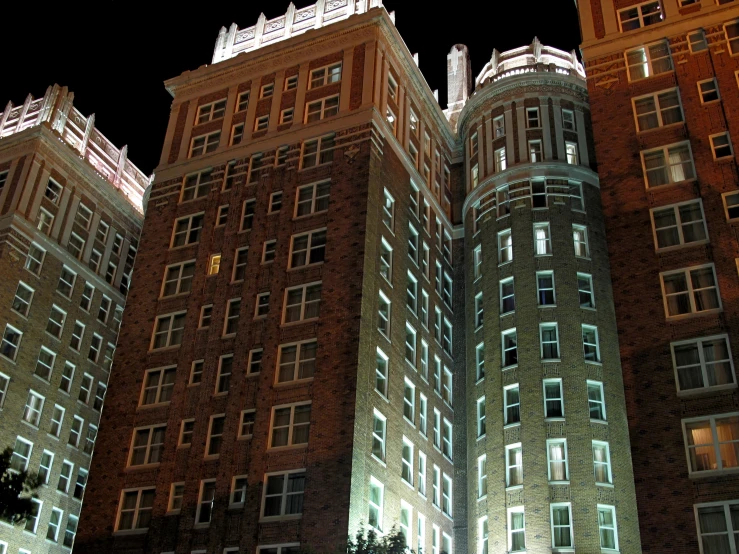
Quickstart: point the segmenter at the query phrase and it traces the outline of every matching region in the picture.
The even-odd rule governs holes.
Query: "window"
[[[598,515],[598,520],[600,539],[600,544],[602,549],[617,550],[619,549],[616,521],[615,507],[602,505],[597,505]]]
[[[176,372],[176,367],[167,367],[169,368],[151,369],[146,371],[145,374],[140,405],[151,405],[169,402],[173,391]]]
[[[392,248],[388,242],[382,237],[380,247],[380,255],[379,270],[380,274],[388,283],[392,283],[392,257],[393,253]]]
[[[298,235],[293,235],[291,239],[290,256],[290,268],[294,268],[321,263],[325,260],[326,240],[326,229],[320,229]]]
[[[112,303],[109,297],[103,296],[100,303],[99,310],[97,316],[98,321],[102,323],[107,323],[107,321]]]
[[[655,237],[656,246],[658,250],[707,240],[707,232],[701,199],[659,208],[652,209],[651,214]]]
[[[507,167],[506,155],[506,151],[505,147],[494,150],[494,170],[496,173],[504,171]]]
[[[196,136],[192,138],[190,147],[189,158],[193,158],[216,150],[219,144],[221,132],[220,130],[214,132],[202,135]],[[236,142],[232,142],[232,144],[236,144]]]
[[[298,517],[302,515],[305,484],[305,470],[266,474],[261,514],[262,518]]]
[[[404,391],[404,396],[403,415],[406,420],[413,425],[415,424],[415,385],[407,378],[405,378]]]
[[[437,343],[441,344],[441,336],[442,316],[442,312],[439,306],[435,307],[434,332],[434,337]]]
[[[309,437],[311,410],[311,402],[297,404],[273,407],[269,448],[277,448],[281,447],[305,445],[308,443]]]
[[[626,60],[629,80],[634,81],[650,77],[671,71],[673,69],[669,46],[666,41],[662,41],[634,49],[626,52]]]
[[[43,208],[39,208],[36,226],[38,230],[47,235],[49,235],[54,221],[54,216],[49,212]]]
[[[549,439],[547,443],[548,478],[550,482],[565,482],[569,480],[567,453],[566,439]]]
[[[198,112],[195,125],[199,125],[210,121],[219,119],[224,117],[226,109],[226,99],[222,99],[217,101],[202,105],[198,107]]]
[[[225,414],[218,414],[210,417],[208,431],[206,441],[206,446],[205,457],[217,457],[220,453],[223,441],[223,436],[225,424]]]
[[[276,256],[276,252],[277,240],[269,240],[264,242],[263,246],[263,250],[261,263],[263,264],[272,263]]]
[[[312,70],[310,76],[309,89],[317,88],[329,84],[339,82],[342,76],[342,64],[340,62],[330,65]]]
[[[56,182],[51,178],[48,179],[44,195],[46,198],[52,202],[52,204],[57,205],[59,201],[62,191],[62,186]]]
[[[65,362],[65,367],[64,367],[59,389],[67,393],[71,392],[70,391],[75,369],[75,366],[69,363],[70,362]]]
[[[605,400],[603,390],[603,385],[601,382],[593,381],[587,381],[588,401],[590,416],[591,420],[606,421],[606,417]]]
[[[101,382],[98,382],[96,389],[94,402],[93,405],[93,409],[99,412],[101,411],[107,389],[107,386]]]
[[[388,357],[378,347],[376,354],[376,365],[375,386],[375,390],[379,392],[383,397],[387,398],[388,378]]]
[[[451,371],[445,365],[444,370],[444,375],[442,393],[442,397],[444,401],[447,405],[452,406],[452,390],[453,376]]]
[[[504,421],[505,425],[512,425],[521,422],[521,398],[519,392],[518,384],[514,385],[509,385],[503,389],[503,399]]]
[[[499,264],[510,262],[513,258],[512,239],[511,230],[509,229],[498,233],[498,240]]]
[[[548,255],[552,253],[551,238],[549,223],[536,223],[534,226],[535,252],[536,255]]]
[[[21,281],[18,284],[12,305],[12,309],[23,316],[27,316],[29,311],[33,296],[34,290]]]
[[[261,116],[256,118],[254,128],[254,132],[267,131],[269,124],[269,114]]]
[[[539,325],[540,333],[541,355],[541,360],[559,360],[558,328],[557,323],[547,323]]]
[[[25,522],[24,531],[34,534],[36,533],[38,524],[39,516],[43,503],[43,502],[35,498],[31,498],[31,506],[30,513]],[[30,554],[30,551],[26,551],[23,549],[19,549],[19,554],[24,554],[27,552]]]
[[[384,194],[383,209],[382,218],[383,222],[388,229],[392,232],[394,229],[395,201],[394,199],[386,189],[384,189]]]
[[[739,435],[739,416],[731,414],[698,419],[683,420],[683,424],[689,463],[690,472],[718,471],[730,468],[739,467],[739,460],[736,453],[736,439]]]
[[[486,433],[486,411],[485,398],[484,396],[477,400],[477,438],[483,437]]]
[[[315,183],[299,187],[296,193],[296,199],[295,218],[313,214],[323,212],[328,209],[329,200],[330,182],[326,181],[325,182]]]
[[[598,331],[596,327],[587,325],[582,325],[582,334],[584,354],[586,361],[595,362],[600,362],[600,355],[599,346]]]
[[[482,455],[477,459],[478,493],[478,499],[486,496],[488,491],[488,481],[486,465],[486,455]]]
[[[274,83],[269,83],[261,86],[260,93],[260,99],[267,98],[271,97],[273,95],[274,91]]]
[[[566,109],[562,109],[562,119],[563,129],[571,131],[576,131],[576,125],[575,121],[574,112],[571,110]]]
[[[51,311],[47,324],[46,331],[54,337],[58,339],[62,337],[61,336],[66,318],[66,313],[55,305],[53,305]]]
[[[322,286],[320,282],[298,286],[286,289],[285,294],[283,317],[283,324],[308,320],[317,318],[319,316]]]
[[[23,333],[8,324],[7,323],[5,329],[0,346],[0,354],[12,361],[15,361]]]
[[[236,250],[235,253],[234,266],[232,276],[232,282],[237,282],[245,280],[247,261],[248,247],[244,247]]]
[[[424,394],[420,393],[419,396],[419,431],[425,438],[427,435],[427,415],[428,405],[427,398]]]
[[[550,505],[552,544],[553,549],[566,548],[574,548],[572,527],[571,508],[570,503],[558,503]]]
[[[485,377],[485,350],[484,343],[481,343],[476,346],[475,360],[476,358],[476,381],[479,381]]]
[[[71,480],[71,476],[73,472],[74,464],[66,460],[65,459],[62,466],[58,483],[57,490],[64,493],[68,492]],[[17,448],[17,441],[16,446]]]
[[[387,422],[385,416],[376,410],[374,410],[373,421],[372,448],[372,455],[384,462],[386,453],[386,428]]]
[[[710,136],[711,146],[714,160],[717,160],[727,158],[733,158],[733,151],[729,133],[722,133]]]
[[[80,308],[89,313],[91,307],[92,301],[94,294],[94,287],[88,283],[85,283],[83,291],[80,302]]]
[[[609,445],[607,442],[593,441],[592,445],[593,449],[593,458],[595,482],[599,484],[612,484],[612,480]]]
[[[327,135],[316,139],[304,141],[302,146],[301,169],[310,168],[322,164],[333,162],[333,157],[334,139],[333,135]]]
[[[660,274],[663,287],[665,311],[666,317],[670,318],[693,313],[698,313],[721,309],[721,304],[713,264],[693,267],[671,272],[667,272]]]
[[[433,465],[433,479],[432,483],[433,491],[432,502],[438,509],[441,505],[441,472],[439,466]]]
[[[523,485],[523,474],[522,451],[522,447],[521,443],[516,443],[505,447],[506,473],[506,487],[517,487]]]
[[[568,164],[577,165],[578,163],[578,147],[576,143],[572,142],[566,142],[565,145],[566,159]]]
[[[235,299],[230,299],[227,304],[226,310],[226,314],[224,322],[223,336],[232,335],[236,333],[241,310],[241,301],[240,297]]]
[[[27,399],[23,414],[23,420],[38,428],[45,399],[42,395],[41,395],[30,389]]]
[[[662,9],[659,1],[650,1],[623,9],[618,12],[620,26],[622,33],[661,22],[663,19]]]
[[[434,356],[433,386],[436,393],[440,396],[442,387],[441,380],[441,375],[442,371],[441,366],[441,361],[438,356]]]
[[[61,522],[63,517],[63,511],[59,509],[54,507],[51,514],[46,536],[47,540],[49,540],[56,543],[58,540],[59,531],[61,526]],[[1,554],[5,554],[4,552],[0,550]]]
[[[188,385],[194,385],[199,384],[202,380],[203,368],[204,364],[203,360],[197,360],[192,362],[189,380]]]
[[[732,56],[739,54],[739,21],[735,21],[730,23],[726,23],[724,27],[730,52]]]
[[[533,108],[526,108],[526,128],[539,128],[540,126],[539,110],[538,106]]]
[[[275,166],[277,167],[286,165],[289,147],[287,146],[281,146],[276,149],[275,155]],[[281,119],[284,115],[286,119],[289,111],[289,121],[280,121],[283,123],[288,123],[292,121],[292,108],[287,110],[283,110],[281,113]]]
[[[233,367],[233,355],[224,355],[219,358],[218,373],[217,371],[215,394],[226,394],[230,389],[230,383]]]
[[[252,229],[253,222],[256,203],[256,199],[245,200],[242,210],[242,215],[240,227],[240,231],[247,231]]]
[[[273,192],[270,196],[268,212],[270,214],[279,212],[281,210],[283,195],[282,190],[277,192]]]
[[[255,421],[255,410],[251,409],[249,410],[244,410],[241,412],[238,435],[238,439],[248,439],[252,438]]]
[[[544,160],[543,155],[542,148],[542,144],[541,140],[532,140],[528,142],[530,161],[533,162],[540,162]]]
[[[246,498],[246,493],[248,481],[247,480],[247,476],[243,475],[241,476],[233,476],[231,484],[231,489],[229,499],[229,508],[241,507],[244,505]],[[226,552],[231,552],[231,549],[226,549]],[[238,548],[234,551],[238,554]]]
[[[700,552],[704,554],[719,553],[736,553],[739,540],[737,536],[739,532],[739,523],[737,523],[737,512],[739,508],[736,501],[729,501],[694,505],[701,546]]]
[[[452,323],[444,316],[443,323],[443,329],[442,346],[443,350],[447,355],[452,356]]]
[[[269,292],[265,293],[261,293],[257,294],[256,298],[255,309],[255,313],[254,318],[260,318],[265,317],[269,312],[269,305],[270,293]]]
[[[517,353],[517,336],[516,329],[512,329],[502,332],[503,368],[515,365],[518,363]]]
[[[160,425],[134,429],[129,458],[128,467],[160,463],[164,447],[164,441],[166,430],[166,425]]]
[[[85,404],[87,404],[89,400],[93,382],[94,382],[94,378],[90,374],[86,373],[83,376],[80,386],[80,390],[79,392],[78,399]]]
[[[25,268],[34,274],[39,275],[42,267],[46,252],[34,243],[32,243],[29,249],[25,264]]]
[[[671,343],[671,348],[678,388],[678,392],[699,391],[714,387],[730,387],[735,385],[734,369],[727,335],[716,336]]]
[[[500,291],[500,298],[501,314],[505,314],[515,311],[514,278],[511,277],[500,281],[499,285]]]
[[[162,348],[178,346],[182,343],[186,312],[175,313],[157,316],[155,323],[151,348],[152,350]]]
[[[588,258],[590,256],[589,249],[589,244],[588,240],[587,227],[579,225],[573,225],[573,239],[575,254],[576,257]]]
[[[66,297],[71,298],[75,282],[76,282],[77,275],[65,266],[63,266],[57,286],[57,291]]]
[[[382,531],[383,523],[383,508],[384,486],[382,483],[372,476],[371,475],[370,484],[368,518],[368,525],[378,531]]]
[[[386,338],[390,339],[390,318],[391,304],[389,299],[381,292],[379,294],[379,302],[378,313],[379,317],[378,322],[378,329]]]
[[[195,519],[195,525],[206,526],[210,524],[213,512],[216,494],[216,484],[215,479],[210,479],[206,480],[201,480]]]
[[[90,344],[90,348],[88,354],[88,358],[90,361],[97,362],[102,344],[102,337],[96,333],[94,333]]]
[[[212,313],[213,305],[211,304],[201,306],[198,329],[205,329],[209,328],[211,323],[212,317]]]
[[[199,242],[200,236],[202,229],[204,215],[201,213],[180,218],[175,221],[173,232],[171,248],[195,244]]]
[[[298,85],[298,75],[290,75],[292,76],[288,76],[285,78],[284,89],[286,91],[296,89]]]
[[[192,444],[192,440],[194,431],[195,419],[185,419],[181,421],[180,432],[178,442],[178,447],[188,447]]]
[[[336,115],[339,110],[339,96],[335,95],[317,100],[317,101],[306,103],[305,124],[317,121]]]
[[[632,99],[633,108],[636,120],[637,130],[641,132],[665,126],[683,122],[684,120],[678,89],[672,89]]]
[[[449,476],[444,473],[442,479],[442,511],[446,516],[452,517],[452,480]],[[451,549],[447,547],[446,552],[451,552]]]
[[[403,436],[402,445],[402,457],[401,478],[410,485],[413,486],[413,477],[414,473],[413,469],[414,465],[414,457],[413,453],[414,447],[413,443]]]
[[[563,398],[562,383],[561,379],[545,379],[543,383],[545,408],[544,412],[545,418],[564,418],[564,403]]]
[[[77,530],[78,522],[78,517],[70,514],[68,516],[63,543],[64,546],[71,549],[73,545],[75,538]]]
[[[179,482],[170,484],[170,492],[167,510],[168,515],[180,513],[183,504],[184,494],[184,489],[185,485],[184,482]]]
[[[155,488],[142,488],[140,489],[126,489],[121,492],[121,499],[119,504],[117,521],[115,528],[116,531],[136,530],[147,530],[151,520],[155,493]]]
[[[405,344],[405,358],[415,370],[416,366],[417,346],[417,332],[410,324],[406,323]]]
[[[646,151],[642,151],[641,154],[647,186],[650,188],[683,181],[695,178],[695,173],[689,142],[684,142]]]
[[[52,467],[53,465],[54,453],[44,450],[40,463],[38,475],[40,479],[42,484],[48,485],[50,480]]]
[[[105,275],[105,279],[109,284],[113,284],[115,277],[117,269],[116,265],[112,262],[108,263],[108,267]]]

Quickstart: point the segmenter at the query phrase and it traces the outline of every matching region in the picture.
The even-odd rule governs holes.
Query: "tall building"
[[[451,192],[457,144],[454,133],[387,12],[379,4],[346,0],[288,9],[286,15],[245,28],[232,27],[219,35],[212,64],[167,81],[173,104],[160,164],[149,194],[140,250],[92,471],[75,552],[288,553],[308,544],[318,552],[331,552],[362,524],[387,533],[395,524],[417,549],[452,552],[454,491],[453,328],[464,315],[463,305],[453,310],[454,257],[463,255],[453,244],[453,211],[461,209]]]
[[[0,423],[0,448],[13,447],[12,469],[38,472],[43,482],[35,502],[35,516],[15,528],[0,519],[0,553],[68,552],[73,545],[112,360],[143,219],[142,196],[149,179],[127,159],[127,148],[118,149],[96,129],[94,116],[84,117],[73,105],[73,93],[54,84],[40,100],[29,96],[20,107],[9,103],[0,115],[0,280]]]
[[[623,384],[598,176],[593,151],[591,118],[584,71],[575,54],[544,46],[535,38],[532,45],[501,53],[495,51],[474,82],[474,91],[458,114],[459,139],[465,148],[464,251],[465,361],[458,374],[466,389],[467,463],[456,470],[467,475],[466,533],[458,532],[454,537],[458,552],[545,552],[560,551],[641,553]],[[450,55],[450,66],[466,52],[455,46]]]
[[[736,478],[739,467],[739,406],[733,350],[739,348],[737,260],[738,182],[735,147],[739,132],[739,5],[729,0],[593,1],[578,2],[599,172],[624,375],[642,543],[645,552],[737,553],[739,532],[739,488]]]

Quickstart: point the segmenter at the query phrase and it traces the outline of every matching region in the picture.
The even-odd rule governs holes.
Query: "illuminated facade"
[[[127,148],[117,149],[95,127],[94,116],[86,117],[73,107],[73,94],[56,84],[40,99],[27,98],[21,106],[8,105],[0,115],[0,281],[0,439],[0,448],[13,447],[12,469],[39,472],[43,483],[39,489],[35,516],[14,528],[0,519],[0,553],[68,552],[73,544],[117,337],[143,219],[141,200],[149,179],[127,159]]]
[[[737,485],[739,418],[734,355],[739,343],[737,261],[739,253],[736,230],[739,199],[735,143],[739,128],[739,3],[726,0],[639,2],[633,1],[589,0],[578,3],[601,186],[621,350],[643,551],[714,554],[737,553],[739,490]]]

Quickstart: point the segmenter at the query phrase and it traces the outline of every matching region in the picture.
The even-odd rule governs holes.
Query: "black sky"
[[[10,99],[17,106],[29,92],[35,97],[42,96],[47,86],[56,82],[69,87],[75,94],[75,106],[86,115],[96,113],[96,126],[118,147],[129,144],[129,158],[147,174],[157,165],[169,114],[171,99],[161,82],[183,72],[210,63],[219,28],[235,22],[242,28],[255,24],[260,12],[264,11],[268,19],[284,14],[289,0],[274,0],[230,2],[208,0],[201,3],[128,2],[110,1],[87,3],[42,2],[30,10],[24,1],[3,7],[3,31],[0,35],[0,111]],[[453,44],[462,43],[469,47],[474,76],[490,58],[493,48],[503,51],[530,43],[535,35],[544,43],[569,51],[577,48],[580,38],[574,0],[503,0],[442,2],[385,0],[387,11],[396,11],[396,24],[410,51],[419,53],[420,67],[432,90],[439,89],[441,106],[446,107],[446,55]],[[296,0],[298,8],[313,4],[314,0]]]

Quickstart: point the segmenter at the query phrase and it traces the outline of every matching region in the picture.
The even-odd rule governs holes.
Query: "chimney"
[[[447,57],[448,97],[448,103],[446,114],[452,126],[456,128],[458,117],[468,98],[472,89],[472,77],[470,61],[467,46],[460,44],[453,46]]]

